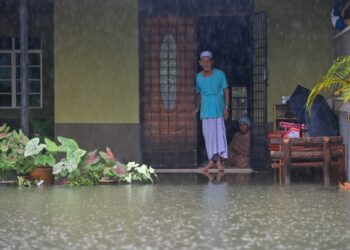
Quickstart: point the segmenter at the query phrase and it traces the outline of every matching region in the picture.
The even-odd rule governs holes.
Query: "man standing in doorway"
[[[197,105],[195,111],[196,114],[200,109],[200,118],[202,121],[202,127],[208,159],[208,164],[203,169],[203,171],[207,171],[211,168],[215,167],[215,161],[219,171],[224,171],[224,165],[222,160],[227,158],[228,154],[226,136],[226,131],[224,121],[228,118],[229,112],[228,113],[229,103],[229,93],[227,80],[223,71],[213,68],[213,57],[211,51],[203,51],[200,55],[199,63],[203,70],[197,74],[196,79]]]

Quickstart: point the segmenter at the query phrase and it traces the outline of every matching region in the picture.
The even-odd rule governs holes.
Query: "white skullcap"
[[[200,58],[207,57],[211,59],[212,59],[212,53],[209,51],[204,51],[200,53]]]

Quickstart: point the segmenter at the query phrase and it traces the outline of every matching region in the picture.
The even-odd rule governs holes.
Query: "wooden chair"
[[[274,174],[275,182],[277,181],[276,179],[278,178],[280,184],[283,182],[284,182],[284,175],[282,165],[282,160],[280,159],[272,158],[271,156],[270,160],[272,169],[274,169]],[[283,134],[283,132],[279,131],[273,131],[275,132],[271,132],[268,134],[269,142],[269,146],[268,144],[269,150],[269,152],[276,151],[280,151],[282,150],[282,146],[279,142],[279,140],[277,140],[278,144],[274,143],[274,140],[270,140],[273,138],[281,138]]]
[[[279,146],[280,150],[271,150],[270,155],[272,163],[272,167],[279,170],[280,183],[290,184],[290,168],[315,167],[323,168],[323,180],[327,186],[330,182],[330,171],[337,181],[344,181],[344,170],[345,164],[344,159],[345,151],[345,147],[341,136],[336,136],[334,137],[315,137],[293,138],[270,138],[270,144]]]

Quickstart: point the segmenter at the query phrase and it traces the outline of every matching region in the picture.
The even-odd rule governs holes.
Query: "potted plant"
[[[25,146],[29,139],[23,134],[21,130],[18,132],[14,130],[11,131],[9,127],[5,124],[0,127],[0,170],[3,179],[6,179],[10,177],[15,177],[15,175],[21,175],[25,174],[24,167],[27,161],[24,156],[24,152]]]
[[[107,147],[105,153],[104,151],[100,151],[99,153],[100,157],[103,168],[103,174],[100,180],[100,184],[108,184],[117,183],[119,179],[123,178],[125,176],[126,172],[126,166],[117,160],[116,158],[109,147]]]
[[[53,177],[52,173],[53,171],[52,167],[56,164],[55,156],[58,151],[57,145],[52,141],[46,138],[45,139],[45,144],[40,143],[40,138],[36,137],[27,142],[24,153],[25,160],[23,165],[23,172],[28,173],[31,180],[44,180],[44,184],[48,184],[49,185],[54,183]]]
[[[7,183],[15,179],[16,173],[15,169],[16,163],[17,162],[19,158],[19,154],[18,150],[19,149],[13,150],[12,144],[17,141],[13,137],[12,131],[10,131],[10,127],[9,127],[5,124],[3,124],[0,128],[0,182],[3,183]]]
[[[344,57],[338,57],[334,62],[320,82],[318,82],[316,86],[312,89],[310,94],[306,105],[309,112],[311,112],[312,105],[315,99],[318,94],[324,94],[328,96],[335,97],[339,97],[343,99],[344,105],[350,101],[350,56],[346,56]],[[348,105],[343,106],[343,108],[347,107]],[[346,111],[350,112],[350,110]]]
[[[98,181],[98,177],[90,176],[89,172],[85,171],[81,164],[83,158],[86,154],[85,150],[81,149],[75,140],[63,137],[57,137],[57,140],[62,144],[57,147],[58,152],[61,152],[65,154],[65,157],[60,160],[59,162],[54,165],[53,169],[53,173],[60,182],[62,184],[70,186],[78,186],[95,185]]]

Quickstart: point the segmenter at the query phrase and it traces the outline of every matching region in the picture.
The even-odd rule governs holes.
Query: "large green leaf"
[[[40,144],[40,139],[38,138],[33,138],[26,144],[25,149],[24,156],[26,157],[38,154],[39,153],[47,146],[43,144]]]
[[[73,151],[68,151],[67,154],[67,159],[68,161],[75,162],[77,164],[79,164],[81,160],[81,159],[86,153],[86,151],[79,148]]]
[[[77,169],[78,165],[74,162],[69,161],[67,160],[63,160],[54,165],[53,170],[53,174],[55,175],[59,174],[63,171],[66,170],[70,173]]]
[[[124,181],[128,183],[132,183],[132,176],[133,175],[130,174],[126,175],[123,179]]]
[[[148,170],[146,165],[143,165],[137,168],[136,169],[136,170],[138,173],[143,175],[148,178],[149,176]]]
[[[59,151],[64,152],[75,151],[73,150],[79,149],[79,147],[75,140],[63,137],[58,136],[57,139],[61,144],[59,147]]]
[[[60,174],[64,169],[64,162],[62,161],[54,165],[53,170],[53,174],[56,175]]]
[[[52,155],[36,155],[35,158],[35,164],[38,166],[54,166],[56,162],[54,156]]]
[[[58,147],[56,143],[47,138],[44,139],[46,146],[46,150],[50,152],[54,152],[52,153],[58,152]]]

